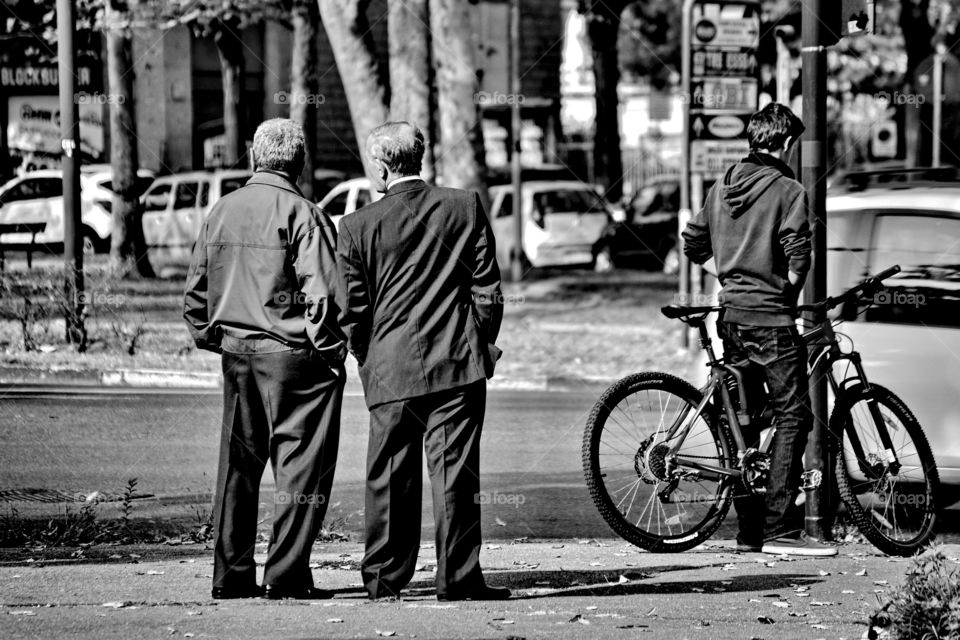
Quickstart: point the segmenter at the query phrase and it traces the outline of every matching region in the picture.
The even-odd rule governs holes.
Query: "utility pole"
[[[83,350],[86,342],[83,327],[83,260],[80,185],[79,111],[77,99],[76,82],[75,9],[73,0],[57,0],[57,47],[62,164],[64,237],[65,285],[64,293],[65,304],[66,339]]]
[[[837,0],[806,0],[802,4],[802,74],[803,96],[802,117],[807,126],[802,138],[801,154],[802,182],[808,196],[813,232],[812,267],[804,288],[806,304],[821,300],[826,296],[826,102],[826,50],[827,32],[824,24],[826,4]],[[819,469],[823,474],[823,480],[818,490],[808,493],[805,505],[806,515],[806,527],[807,534],[820,540],[828,537],[829,531],[824,531],[824,514],[829,512],[827,506],[832,478],[830,472],[832,465],[824,458],[829,448],[824,445],[829,434],[826,427],[827,415],[827,399],[826,362],[820,358],[810,380],[810,398],[813,422],[806,450],[806,465],[808,469]],[[817,322],[822,319],[808,314],[807,321]]]
[[[511,280],[518,283],[523,277],[523,266],[522,262],[523,250],[522,189],[521,141],[522,133],[521,100],[520,47],[520,0],[510,0],[509,17],[509,28],[510,46],[508,46],[511,102],[511,151],[512,205],[514,248],[511,258]]]

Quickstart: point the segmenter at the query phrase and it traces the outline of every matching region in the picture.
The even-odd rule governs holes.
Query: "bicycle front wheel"
[[[869,393],[863,386],[857,386],[839,395],[830,421],[831,443],[840,495],[858,528],[879,550],[891,555],[910,556],[933,538],[938,505],[939,477],[934,457],[919,423],[904,402],[888,389],[872,383]],[[889,453],[881,441],[880,428],[888,433],[899,468],[891,468]],[[877,424],[870,403],[875,403],[882,425]]]
[[[653,552],[679,552],[700,545],[720,526],[729,508],[732,497],[733,481],[726,476],[675,465],[669,453],[677,443],[679,434],[689,427],[676,456],[709,467],[730,469],[735,467],[729,438],[710,412],[695,413],[703,395],[693,386],[671,375],[658,373],[642,373],[629,376],[617,382],[602,395],[589,416],[582,447],[582,459],[587,485],[594,503],[607,524],[621,537],[635,545]],[[684,427],[671,437],[668,433],[675,424]]]

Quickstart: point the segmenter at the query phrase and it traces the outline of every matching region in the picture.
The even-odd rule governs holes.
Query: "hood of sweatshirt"
[[[728,169],[722,179],[720,190],[721,200],[728,215],[735,219],[739,217],[750,207],[782,176],[793,178],[793,172],[787,165],[778,159],[767,154],[752,153]]]

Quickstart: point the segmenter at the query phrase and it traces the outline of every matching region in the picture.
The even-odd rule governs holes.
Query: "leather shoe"
[[[263,596],[263,590],[258,584],[243,588],[221,587],[213,587],[211,593],[212,599],[232,599],[255,598]]]
[[[461,592],[455,592],[442,594],[437,593],[437,601],[482,601],[505,600],[509,599],[511,595],[510,589],[505,588],[501,588],[485,586],[478,589]]]
[[[311,587],[290,588],[273,585],[266,585],[264,588],[264,598],[272,600],[290,599],[307,600],[316,600],[329,599],[333,597],[333,593],[328,590]]]

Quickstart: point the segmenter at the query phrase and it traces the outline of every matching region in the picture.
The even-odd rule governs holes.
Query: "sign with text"
[[[688,139],[691,171],[712,180],[749,152],[746,134],[748,119],[758,109],[760,84],[757,57],[760,29],[760,3],[753,0],[706,0],[693,4],[690,24],[691,28],[690,74],[686,88],[689,101]]]

